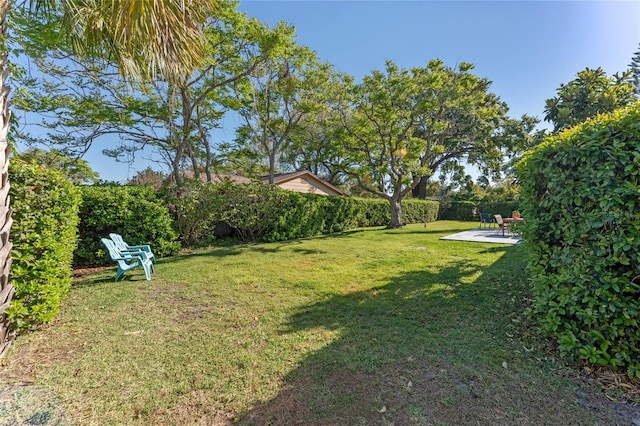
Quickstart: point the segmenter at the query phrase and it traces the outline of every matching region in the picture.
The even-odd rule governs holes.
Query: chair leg
[[[148,264],[144,264],[142,265],[145,272],[145,275],[147,280],[151,280],[151,269]],[[151,264],[150,261],[149,264]]]

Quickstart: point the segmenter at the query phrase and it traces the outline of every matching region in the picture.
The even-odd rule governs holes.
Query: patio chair
[[[489,213],[479,213],[480,217],[480,229],[494,227],[496,223],[492,221]]]
[[[512,224],[508,223],[504,222],[504,221],[501,215],[494,215],[496,223],[497,223],[498,227],[497,231],[502,230],[503,237],[505,234],[505,230],[506,228],[510,234],[510,225]]]
[[[114,233],[110,233],[109,236],[119,250],[123,252],[129,252],[144,251],[147,257],[150,258],[153,264],[156,262],[155,255],[153,254],[149,245],[130,245],[125,242],[120,234]]]
[[[119,251],[113,241],[107,238],[102,238],[101,241],[106,246],[110,256],[117,264],[118,268],[115,279],[116,282],[122,277],[125,272],[139,266],[143,267],[145,274],[147,280],[151,280],[151,271],[153,266],[151,260],[145,255],[143,251],[140,251],[136,253]]]

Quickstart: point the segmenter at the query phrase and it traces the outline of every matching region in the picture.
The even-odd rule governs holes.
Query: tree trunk
[[[176,158],[172,160],[172,173],[173,173],[176,186],[183,186],[184,184],[184,178],[181,171],[180,167],[180,163],[176,155]]]
[[[425,176],[422,176],[417,186],[413,188],[412,193],[413,197],[416,198],[422,199],[426,199],[427,194],[426,196],[427,182],[428,184],[429,177]]]
[[[389,199],[390,205],[391,221],[388,227],[391,228],[399,228],[403,227],[401,215],[401,199],[396,199],[393,197]]]
[[[269,153],[269,175],[268,180],[269,184],[273,185],[275,180],[275,150],[274,150]]]
[[[8,279],[9,272],[12,260],[11,255],[12,243],[8,240],[12,223],[12,212],[8,195],[9,189],[8,171],[10,147],[7,139],[10,123],[11,113],[9,109],[8,100],[10,88],[5,83],[9,73],[8,66],[8,57],[3,45],[0,54],[0,358],[5,354],[12,341],[13,333],[10,333],[8,319],[4,312],[9,306],[15,290]],[[0,0],[0,37],[4,40],[7,34],[6,20],[10,7],[10,0]]]

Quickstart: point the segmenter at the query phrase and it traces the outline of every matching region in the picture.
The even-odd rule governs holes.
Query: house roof
[[[304,178],[312,181],[320,188],[324,187],[342,196],[347,195],[343,191],[309,171],[305,170],[299,172],[289,173],[274,174],[274,184],[282,184],[297,178]],[[235,183],[247,183],[252,181],[251,179],[243,176],[226,174],[220,174],[212,173],[211,179],[212,177],[211,183],[218,184],[227,181],[231,181]],[[258,177],[259,182],[267,183],[269,180],[269,175]],[[182,174],[188,178],[193,178],[193,171],[186,171]],[[202,172],[199,179],[206,183],[206,175]],[[173,175],[170,175],[169,179],[173,179]]]
[[[342,196],[346,195],[344,192],[328,182],[327,182],[311,172],[306,170],[296,172],[292,173],[274,174],[274,184],[279,184],[287,182],[294,179],[304,177],[308,179],[312,180],[321,186],[324,186],[337,193]],[[266,175],[259,178],[261,182],[268,182],[270,176]]]

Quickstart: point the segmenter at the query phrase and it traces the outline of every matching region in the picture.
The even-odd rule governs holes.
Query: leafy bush
[[[240,241],[262,240],[267,241],[282,241],[338,232],[358,227],[387,225],[390,221],[389,203],[385,200],[327,196],[286,191],[276,186],[259,183],[233,184],[229,182],[215,185],[195,182],[179,189],[173,188],[166,191],[167,202],[171,207],[180,237],[185,244],[192,245],[206,244],[214,240],[214,228],[223,221]],[[438,202],[418,200],[405,200],[402,205],[405,224],[436,220]]]
[[[192,181],[179,188],[174,187],[165,189],[164,196],[173,218],[175,227],[183,243],[190,246],[210,244],[214,239],[214,229],[217,223],[223,222],[222,213],[226,200],[223,194],[230,187],[230,183],[217,185],[206,184],[199,181]]]
[[[260,183],[249,183],[237,185],[228,185],[224,195],[225,201],[223,210],[221,214],[223,220],[234,229],[237,237],[242,241],[249,241],[263,239],[268,230],[272,229],[274,225],[290,203],[289,193],[274,185],[267,185]],[[300,221],[305,219],[301,216]]]
[[[474,201],[452,201],[448,207],[444,208],[440,214],[440,218],[446,220],[451,220],[470,221],[479,220],[478,213],[483,212],[489,213],[492,216],[498,214],[504,217],[511,217],[513,211],[519,211],[520,207],[520,201],[511,201],[506,201],[486,202],[482,201],[478,202]]]
[[[640,102],[631,107],[606,116],[600,116],[548,139],[519,163],[517,168],[522,187],[522,212],[528,221],[523,234],[530,252],[529,267],[535,292],[534,312],[541,320],[544,331],[557,339],[560,350],[571,358],[625,369],[630,376],[640,377],[640,331],[638,320],[640,313],[640,177]]]
[[[438,215],[439,205],[438,201],[410,199],[402,202],[403,222],[407,224],[428,222],[432,222],[436,220]],[[386,224],[390,223],[388,220]]]
[[[265,237],[269,241],[279,241],[344,231],[358,227],[385,226],[389,224],[391,220],[389,202],[382,199],[371,199],[327,196],[284,191],[285,198],[280,207],[278,218]],[[402,204],[402,212],[403,222],[407,224],[414,223],[430,222],[436,219],[438,208],[438,203],[433,201],[415,200],[405,200]]]
[[[80,212],[80,220],[79,231],[80,241],[74,257],[74,265],[106,265],[112,262],[100,240],[101,237],[107,237],[110,232],[120,233],[129,244],[149,244],[156,256],[161,257],[176,254],[180,248],[170,215],[169,210],[163,200],[159,198],[151,187],[139,186],[99,185],[81,187],[83,203]]]
[[[389,201],[379,198],[355,198],[359,212],[358,217],[358,226],[364,227],[381,226],[385,226],[389,224],[391,220]],[[402,204],[403,212],[407,202],[406,199]]]
[[[13,327],[17,329],[31,328],[50,321],[55,317],[63,300],[71,286],[71,266],[74,249],[77,243],[78,212],[80,201],[79,190],[60,172],[43,168],[34,164],[28,164],[15,160],[10,163],[11,184],[10,195],[15,210],[13,215],[14,221],[11,234],[13,245],[12,255],[13,261],[10,278],[16,290],[15,296],[7,312]]]
[[[451,201],[450,206],[441,213],[440,218],[446,220],[452,220],[469,221],[476,220],[475,214],[476,207],[476,203],[472,201]]]
[[[520,211],[520,201],[510,201],[488,202],[481,202],[477,204],[477,212],[484,212],[488,213],[492,216],[498,214],[504,217],[511,217],[514,211]]]

